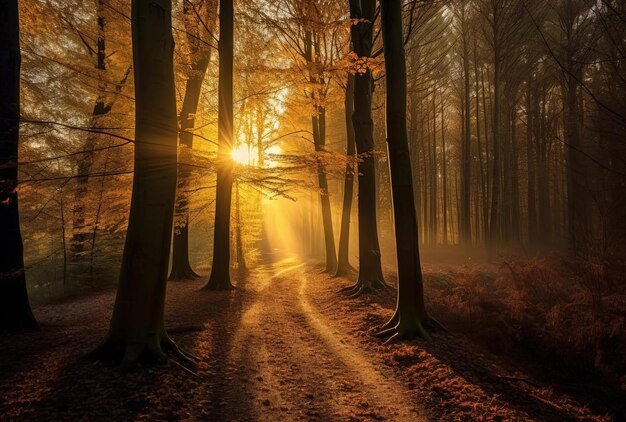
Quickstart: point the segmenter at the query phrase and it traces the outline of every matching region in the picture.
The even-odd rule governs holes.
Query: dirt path
[[[239,323],[231,334],[226,367],[243,369],[243,373],[232,374],[244,383],[236,391],[226,392],[234,402],[239,397],[251,398],[252,411],[259,419],[268,421],[317,418],[325,420],[380,419],[404,421],[421,419],[419,410],[405,404],[411,402],[406,388],[396,381],[385,377],[372,363],[370,358],[336,328],[332,328],[322,313],[310,303],[307,294],[307,276],[303,271],[305,265],[288,259],[259,270],[247,281],[245,287],[248,298],[241,310]],[[246,377],[251,371],[255,377]]]
[[[0,420],[103,420],[208,420],[212,421],[247,420],[281,421],[304,420],[335,421],[389,420],[406,421],[437,420],[574,420],[591,416],[577,408],[568,408],[501,383],[483,369],[486,365],[462,346],[446,338],[434,342],[439,348],[428,349],[420,344],[385,346],[367,336],[359,326],[371,324],[369,311],[378,307],[367,300],[346,301],[336,295],[337,288],[349,280],[331,279],[313,267],[291,258],[254,270],[233,292],[213,293],[199,290],[204,281],[172,283],[168,286],[167,323],[179,344],[202,359],[191,373],[174,362],[164,368],[151,368],[123,375],[109,365],[92,363],[79,359],[105,334],[114,299],[113,291],[38,308],[35,313],[43,328],[43,332],[4,337],[0,346]]]

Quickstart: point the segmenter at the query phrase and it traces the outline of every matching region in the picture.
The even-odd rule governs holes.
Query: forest
[[[626,2],[613,0],[0,0],[0,421],[68,421],[185,420],[228,421],[621,421],[626,413]]]

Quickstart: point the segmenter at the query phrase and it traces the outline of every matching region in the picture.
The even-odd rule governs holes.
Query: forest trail
[[[42,327],[42,332],[5,336],[0,347],[0,420],[101,421],[151,420],[264,421],[293,421],[552,420],[611,420],[547,389],[535,388],[529,384],[502,380],[509,372],[467,343],[445,333],[434,333],[433,343],[419,341],[385,346],[366,331],[389,316],[393,306],[393,294],[347,300],[336,292],[351,281],[344,278],[331,278],[315,265],[290,258],[256,268],[248,276],[237,281],[237,289],[229,292],[209,292],[201,289],[206,279],[168,283],[166,325],[178,344],[199,358],[197,365],[185,367],[175,360],[165,367],[142,369],[132,373],[121,373],[108,363],[94,363],[81,359],[106,333],[115,295],[113,290],[34,308]]]
[[[254,417],[268,421],[318,418],[324,420],[387,420],[410,421],[426,420],[420,414],[420,410],[411,408],[411,400],[406,388],[395,380],[384,376],[375,366],[369,356],[343,332],[325,318],[323,312],[314,305],[308,295],[307,275],[303,270],[305,265],[292,258],[258,269],[246,280],[245,289],[247,296],[231,338],[226,367],[235,369],[232,376],[242,382],[237,388],[226,391],[227,402],[241,402],[242,398],[252,404]],[[226,416],[232,412],[225,409]]]

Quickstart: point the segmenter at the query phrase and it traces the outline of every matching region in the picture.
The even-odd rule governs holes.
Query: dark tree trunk
[[[567,76],[565,89],[566,107],[566,127],[565,134],[568,147],[567,154],[567,198],[570,244],[574,251],[581,250],[589,236],[589,215],[587,190],[583,155],[581,153],[582,148],[581,127],[578,97],[578,83],[572,76]],[[575,66],[570,65],[570,69]]]
[[[20,108],[20,68],[21,60],[19,34],[18,0],[0,0],[0,330],[19,331],[36,330],[38,326],[31,311],[26,286],[22,239],[20,230],[17,188],[18,174],[18,155]]]
[[[387,336],[391,339],[404,339],[418,336],[429,337],[426,330],[431,321],[426,312],[423,294],[423,283],[419,253],[419,241],[412,181],[412,172],[409,152],[406,122],[406,69],[402,30],[402,0],[381,0],[382,29],[385,61],[386,89],[386,109],[387,139],[392,188],[398,269],[398,295],[396,311],[390,321],[384,326],[380,336]]]
[[[526,113],[527,123],[526,127],[527,155],[527,168],[528,172],[527,179],[527,208],[528,242],[531,247],[535,245],[537,240],[537,220],[536,197],[536,154],[533,134],[535,123],[533,117],[535,113],[531,110],[534,104],[532,98],[531,77],[527,81],[526,104]]]
[[[462,58],[463,66],[463,82],[464,80],[463,92],[464,98],[463,103],[464,109],[463,118],[463,128],[464,126],[461,159],[461,197],[462,201],[461,206],[461,221],[459,222],[460,234],[460,242],[465,245],[471,244],[470,202],[471,192],[471,113],[470,90],[470,75],[469,52],[469,45],[466,19],[465,2],[461,2],[461,15],[463,32],[462,36],[463,50]]]
[[[248,271],[245,259],[244,247],[243,246],[242,229],[243,223],[241,214],[240,201],[240,197],[239,184],[237,181],[235,184],[235,218],[236,222],[235,231],[236,254],[237,262],[237,273],[241,276],[245,276]]]
[[[219,104],[218,117],[218,152],[214,244],[213,259],[210,278],[205,288],[209,290],[229,290],[233,288],[230,278],[230,228],[233,176],[233,163],[231,155],[233,139],[233,83],[234,11],[233,0],[220,0],[220,8],[219,69],[219,79],[218,100]]]
[[[191,22],[195,23],[195,28],[188,27],[187,31],[193,35],[188,36],[192,56],[191,75],[187,78],[184,98],[179,118],[180,130],[179,140],[181,146],[191,149],[193,147],[195,119],[204,79],[211,57],[211,49],[201,43],[191,31],[195,29],[196,34],[201,25],[195,11],[188,2],[184,2],[183,7],[186,23]],[[189,200],[185,192],[190,176],[190,169],[183,164],[179,163],[178,174],[178,187],[177,214],[183,214],[186,223],[179,230],[174,232],[173,239],[172,264],[169,280],[176,280],[193,279],[199,277],[192,269],[189,259],[189,225],[188,210]],[[212,0],[205,3],[204,16],[210,31],[214,29],[217,13],[218,0]]]
[[[164,324],[164,307],[176,188],[177,136],[177,123],[173,63],[174,42],[172,37],[171,0],[153,0],[149,2],[134,0],[132,4],[132,30],[136,109],[135,136],[135,166],[130,214],[115,305],[108,335],[103,342],[90,356],[95,359],[120,362],[123,369],[135,367],[138,362],[160,363],[166,360],[165,351],[180,352],[168,336]]]
[[[354,126],[358,161],[358,220],[359,242],[359,274],[356,284],[345,289],[348,294],[356,295],[366,293],[386,287],[382,272],[381,257],[378,234],[376,190],[376,166],[374,154],[374,127],[372,115],[372,102],[373,80],[371,70],[367,69],[364,73],[355,74],[354,109],[352,120]],[[351,19],[366,19],[352,27],[352,42],[355,53],[361,58],[369,58],[372,53],[373,32],[371,23],[375,18],[375,0],[350,0],[350,7]]]
[[[335,273],[337,266],[337,257],[334,239],[334,235],[329,193],[327,176],[324,163],[318,155],[317,171],[318,175],[318,184],[320,192],[320,199],[325,251],[325,271],[329,273]],[[313,102],[315,113],[311,118],[314,145],[316,153],[320,153],[325,150],[326,112],[324,107],[320,105],[323,94],[315,90],[311,93],[311,99]],[[319,48],[317,35],[308,30],[305,33],[304,58],[308,64],[317,64],[317,49]],[[314,86],[323,82],[322,75],[317,75],[316,70],[312,70],[309,76],[310,83]]]
[[[344,186],[342,216],[339,243],[336,276],[340,276],[347,275],[352,269],[349,259],[350,221],[351,219],[352,205],[354,190],[354,180],[355,166],[353,161],[349,161],[346,167]],[[347,150],[346,155],[349,160],[354,160],[356,151],[354,127],[352,121],[352,115],[354,108],[354,75],[350,74],[347,81],[345,99],[346,140],[347,144]]]
[[[495,247],[501,240],[501,194],[502,190],[501,183],[501,161],[500,153],[502,140],[500,136],[500,106],[501,102],[500,83],[500,58],[499,49],[497,48],[494,57],[494,90],[492,130],[493,136],[492,180],[490,226],[490,247]]]
[[[447,164],[447,150],[445,132],[444,98],[443,91],[441,93],[441,103],[440,107],[441,115],[441,127],[442,149],[442,166],[443,212],[443,245],[447,247],[448,241],[448,197]]]

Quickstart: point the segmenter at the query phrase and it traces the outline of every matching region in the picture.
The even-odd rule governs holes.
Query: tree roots
[[[384,291],[390,288],[384,281],[382,278],[366,279],[360,277],[354,285],[343,288],[338,292],[343,293],[349,298],[355,298],[365,294],[370,294],[375,293],[380,291]]]
[[[168,353],[181,362],[188,364],[195,364],[199,359],[179,348],[167,334],[161,335],[155,333],[151,333],[142,341],[129,341],[114,340],[110,335],[94,350],[85,356],[87,360],[113,363],[117,364],[119,369],[124,372],[133,371],[142,366],[164,365],[169,361]]]
[[[445,329],[439,322],[429,317],[422,319],[417,317],[405,318],[400,318],[397,313],[385,324],[375,328],[374,336],[378,338],[385,339],[384,344],[388,344],[394,342],[414,339],[420,337],[430,342],[431,338],[426,329]]]

